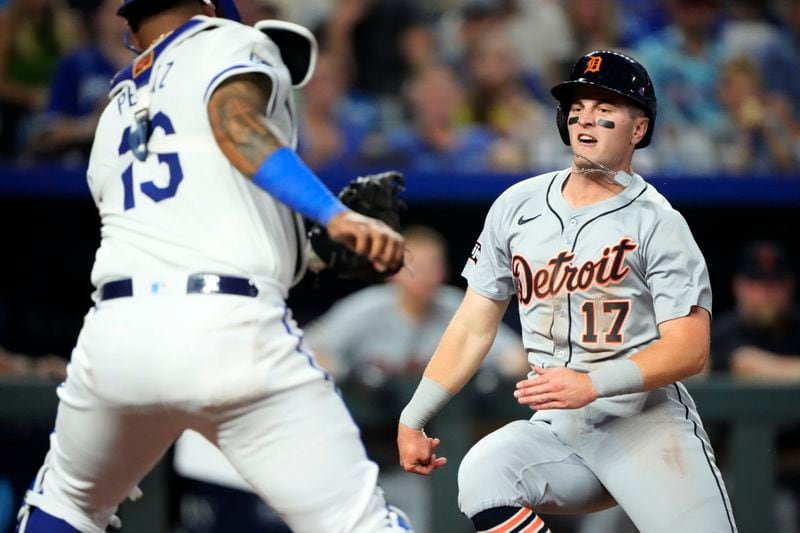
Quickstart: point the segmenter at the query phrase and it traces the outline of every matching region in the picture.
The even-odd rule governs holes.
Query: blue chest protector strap
[[[55,517],[45,512],[38,508],[30,508],[28,513],[20,517],[15,533],[80,533],[80,531],[61,519]]]

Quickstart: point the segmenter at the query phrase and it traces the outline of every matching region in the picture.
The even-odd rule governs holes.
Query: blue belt
[[[260,292],[251,280],[244,278],[212,274],[192,274],[187,277],[186,294],[224,294],[256,297]],[[101,301],[124,297],[130,297],[134,295],[132,279],[126,278],[105,283],[99,289]]]

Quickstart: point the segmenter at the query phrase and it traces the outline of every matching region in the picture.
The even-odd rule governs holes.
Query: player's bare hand
[[[405,471],[423,475],[427,475],[446,464],[448,460],[444,457],[437,457],[435,451],[440,443],[440,439],[428,437],[422,430],[415,430],[403,424],[398,424],[398,445],[400,464]]]
[[[347,210],[333,217],[327,227],[329,235],[335,240],[342,242],[356,253],[367,257],[378,271],[397,270],[402,266],[404,254],[404,238],[384,222]]]
[[[578,372],[565,368],[548,368],[534,367],[535,377],[518,382],[514,394],[520,404],[527,405],[534,410],[557,409],[575,409],[580,408],[594,401],[597,397],[592,381],[587,374]]]

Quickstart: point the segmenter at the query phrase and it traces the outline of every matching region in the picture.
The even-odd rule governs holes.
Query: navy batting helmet
[[[562,139],[566,146],[570,144],[567,122],[567,118],[575,90],[582,86],[593,86],[603,88],[619,94],[644,110],[649,120],[648,129],[635,148],[643,148],[649,145],[653,134],[657,110],[657,102],[654,88],[646,69],[639,63],[625,54],[610,50],[597,50],[584,55],[573,66],[569,80],[556,85],[551,89],[551,93],[559,102],[557,109],[557,126]]]

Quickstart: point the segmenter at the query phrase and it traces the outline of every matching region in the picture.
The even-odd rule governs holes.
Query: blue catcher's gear
[[[241,23],[241,17],[239,13],[234,0],[198,0],[203,3],[214,6],[218,16]],[[117,14],[129,21],[133,10],[137,7],[145,6],[145,2],[158,0],[122,0],[121,6],[118,9]],[[130,32],[126,32],[124,38],[124,44],[128,49],[137,54],[142,53],[142,50],[137,49],[132,42]]]
[[[397,528],[398,530],[413,533],[413,529],[407,515],[401,509],[388,503],[387,508],[390,524],[393,528]]]
[[[14,533],[80,533],[79,530],[72,526],[64,520],[51,515],[37,508],[29,508],[22,511]]]
[[[234,0],[214,0],[213,2],[217,10],[217,12],[221,17],[239,22],[241,22],[241,17],[239,13]]]

